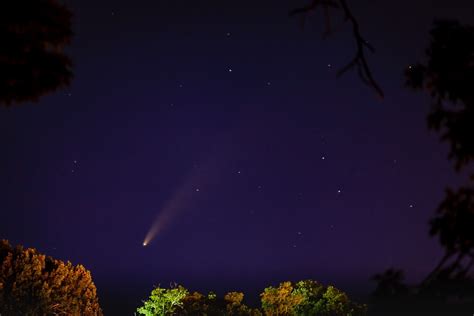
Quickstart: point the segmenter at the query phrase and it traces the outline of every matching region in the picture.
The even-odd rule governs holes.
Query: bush
[[[0,240],[0,315],[4,316],[15,315],[83,315],[90,316],[103,315],[98,303],[95,286],[92,280],[90,272],[81,265],[74,266],[70,263],[57,260],[39,253],[34,249],[18,246],[14,248],[6,240]]]
[[[183,299],[188,295],[188,291],[182,286],[178,286],[170,289],[166,289],[158,287],[153,290],[150,296],[148,301],[144,301],[144,306],[137,309],[137,312],[142,315],[149,316],[161,316],[168,315],[172,314],[183,307]]]
[[[231,316],[260,316],[264,315],[271,316],[275,315],[286,316],[292,315],[323,316],[362,316],[367,314],[367,306],[352,302],[346,294],[332,286],[324,286],[315,281],[305,280],[296,283],[284,282],[277,287],[267,287],[260,296],[262,305],[260,309],[249,307],[243,304],[244,294],[240,292],[229,292],[222,298],[218,298],[212,291],[206,296],[197,292],[190,293],[185,287],[179,286],[166,289],[158,287],[153,290],[149,300],[144,302],[144,306],[137,309],[137,313],[148,316],[182,315]]]
[[[245,294],[238,292],[232,292],[228,293],[222,298],[218,298],[215,293],[211,292],[206,296],[198,292],[190,292],[182,286],[174,286],[168,289],[158,287],[153,290],[148,300],[143,302],[145,304],[137,309],[137,313],[142,315],[149,316],[180,315],[195,315],[218,316],[226,315],[231,316],[261,316],[260,310],[250,308],[242,303]]]
[[[350,300],[347,294],[332,286],[326,287],[315,281],[311,280],[304,280],[296,283],[286,282],[281,283],[278,288],[271,287],[267,287],[261,295],[262,308],[265,315],[309,315],[332,316],[359,316],[366,315],[367,309],[365,305],[356,304]]]

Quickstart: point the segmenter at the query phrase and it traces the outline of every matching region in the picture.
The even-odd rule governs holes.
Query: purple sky
[[[255,297],[265,286],[287,280],[310,278],[334,284],[355,296],[365,297],[374,288],[369,277],[391,266],[405,268],[409,279],[414,281],[432,268],[442,252],[435,239],[428,238],[428,221],[443,196],[443,188],[465,180],[454,172],[447,158],[447,146],[439,143],[437,135],[428,131],[425,120],[429,99],[404,88],[403,68],[422,58],[433,17],[459,18],[465,23],[473,20],[470,1],[439,1],[377,1],[369,0],[353,1],[354,13],[360,18],[363,34],[378,50],[368,61],[387,96],[383,102],[352,73],[335,80],[336,70],[350,59],[354,50],[348,27],[328,40],[321,41],[322,23],[320,12],[310,17],[303,31],[297,19],[287,18],[288,10],[304,2],[264,0],[227,2],[217,1],[100,1],[68,0],[75,15],[75,38],[70,51],[75,63],[75,79],[71,88],[44,98],[37,104],[0,109],[0,141],[3,149],[0,158],[1,211],[0,237],[59,258],[83,264],[92,271],[105,314],[130,315],[154,286],[175,281],[193,290],[221,292],[240,289]],[[180,190],[189,190],[179,208],[148,248],[142,246],[143,239],[157,215]]]

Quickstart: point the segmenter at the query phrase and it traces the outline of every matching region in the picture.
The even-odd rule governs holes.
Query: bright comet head
[[[147,247],[147,242],[145,240],[142,245],[145,247],[146,245]]]

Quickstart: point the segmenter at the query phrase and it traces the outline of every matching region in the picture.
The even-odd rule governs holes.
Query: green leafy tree
[[[335,316],[341,316],[345,315],[350,316],[361,315],[365,315],[366,311],[366,307],[363,305],[359,305],[351,302],[347,294],[336,288],[332,286],[328,286],[322,298],[317,305],[321,306],[321,313],[314,315]]]
[[[99,305],[95,286],[92,280],[90,272],[81,265],[74,266],[70,263],[57,260],[39,253],[34,249],[18,246],[14,248],[7,241],[3,240],[0,243],[0,315],[14,315],[85,315],[90,316],[103,315]]]
[[[262,309],[252,308],[244,304],[244,292],[230,292],[220,298],[212,291],[207,296],[197,292],[190,292],[182,286],[174,287],[170,289],[157,288],[153,290],[149,300],[144,302],[144,306],[136,310],[139,314],[150,316],[174,315],[239,316],[284,315],[356,316],[366,315],[366,306],[353,303],[346,294],[332,286],[326,287],[315,281],[306,280],[295,283],[283,282],[277,287],[267,287],[261,295]]]
[[[229,292],[222,298],[218,298],[214,292],[211,292],[206,296],[198,292],[190,292],[182,286],[177,286],[170,289],[156,288],[151,293],[149,300],[145,301],[143,306],[137,309],[137,312],[142,315],[151,316],[174,315],[195,315],[218,316],[226,315],[231,316],[260,316],[263,314],[257,309],[253,309],[243,304],[244,293],[238,292]]]
[[[325,291],[325,287],[317,281],[309,280],[298,281],[295,287],[294,292],[302,296],[304,299],[296,308],[296,312],[298,315],[315,314],[319,311],[320,308],[319,303]]]
[[[183,286],[177,286],[170,289],[168,289],[157,287],[152,290],[149,300],[145,301],[143,306],[138,308],[137,311],[139,314],[147,316],[154,316],[171,315],[175,312],[179,310],[183,307],[183,300],[189,293]]]

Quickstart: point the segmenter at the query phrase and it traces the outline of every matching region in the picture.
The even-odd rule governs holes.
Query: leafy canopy
[[[361,316],[366,314],[366,306],[357,304],[351,301],[345,293],[332,286],[326,287],[315,281],[306,280],[295,283],[285,281],[277,287],[266,287],[261,295],[261,308],[252,308],[243,304],[244,294],[240,292],[230,292],[224,295],[223,299],[218,297],[212,291],[206,296],[197,292],[190,293],[182,286],[166,289],[157,287],[153,290],[149,300],[144,302],[144,306],[137,309],[138,314],[149,316],[168,315],[205,315],[209,316],[218,315],[238,316],[287,315],[354,316]]]
[[[39,253],[34,249],[18,246],[14,248],[6,240],[0,240],[0,316],[21,315],[27,316],[40,315],[76,315],[97,316],[102,314],[96,293],[96,288],[92,280],[90,272],[81,265],[74,266],[69,262],[57,260]]]

